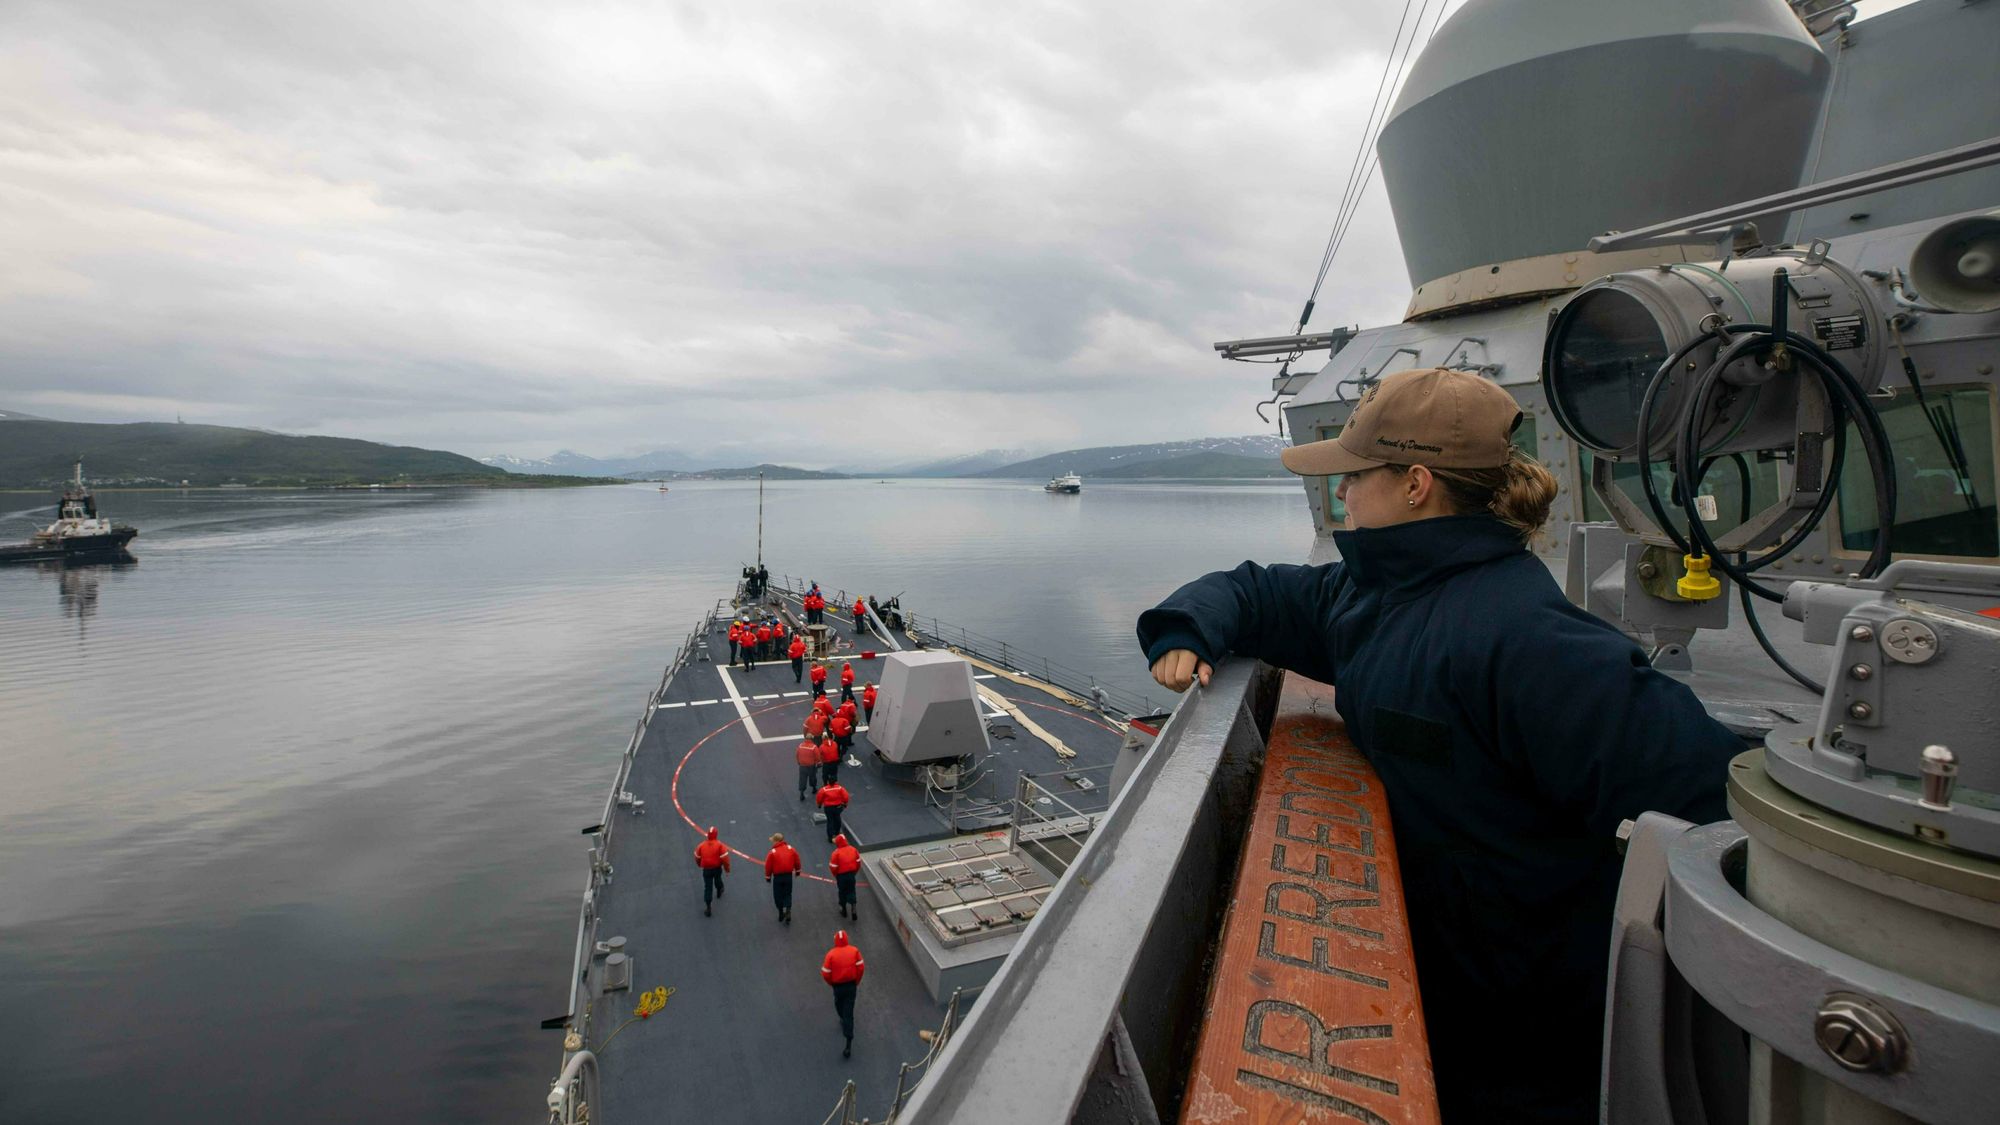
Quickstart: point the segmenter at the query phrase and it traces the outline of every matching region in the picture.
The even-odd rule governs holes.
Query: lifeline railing
[[[1094,675],[962,626],[908,611],[901,611],[905,630],[927,642],[958,649],[1014,673],[1047,683],[1079,698],[1093,702],[1104,711],[1127,717],[1159,713],[1167,710],[1147,696],[1098,681]],[[807,584],[788,575],[772,575],[771,589],[793,598],[803,593]],[[838,606],[851,610],[853,598],[842,588],[829,594],[829,614]],[[871,620],[871,629],[880,628]]]
[[[598,895],[612,877],[611,846],[621,796],[627,792],[631,770],[650,721],[677,673],[707,650],[708,637],[715,621],[728,612],[721,600],[695,625],[651,692],[620,761],[590,852],[590,871],[583,896],[572,967],[568,1014],[570,1031],[565,1040],[565,1067],[549,1093],[550,1120],[564,1125],[594,1118],[595,1058],[589,1053],[591,1009],[586,989],[589,954],[596,941]]]
[[[852,1079],[846,1082],[834,1108],[821,1125],[894,1125],[907,1100],[930,1067],[943,1050],[956,1028],[961,1011],[962,989],[955,989],[948,1002],[944,1016],[936,1033],[923,1032],[929,1040],[929,1049],[923,1058],[914,1063],[900,1063],[895,1096],[887,1113],[878,1124],[867,1118],[856,1118],[857,1088]]]

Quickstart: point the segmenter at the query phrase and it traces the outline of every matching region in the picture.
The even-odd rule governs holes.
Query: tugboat
[[[0,548],[0,563],[17,563],[59,561],[95,561],[114,560],[124,555],[127,545],[139,532],[129,525],[117,525],[98,515],[93,495],[84,483],[80,459],[75,464],[72,482],[63,490],[55,522],[37,532],[27,543]]]
[[[1082,488],[1081,478],[1076,474],[1071,472],[1052,479],[1045,485],[1045,491],[1052,493],[1079,494]]]

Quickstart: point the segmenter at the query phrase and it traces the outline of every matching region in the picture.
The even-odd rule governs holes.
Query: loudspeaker
[[[1920,301],[1952,312],[1969,313],[2000,311],[2000,211],[1955,220],[1940,226],[1924,238],[1914,253],[1909,268],[1910,278]]]

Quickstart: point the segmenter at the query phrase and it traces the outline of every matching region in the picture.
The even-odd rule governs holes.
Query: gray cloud
[[[0,11],[0,250],[0,404],[73,419],[118,420],[172,416],[522,455],[788,440],[820,462],[1001,445],[1100,444],[1252,430],[1268,369],[1219,362],[1211,340],[1284,331],[1298,313],[1397,14],[1380,6],[1291,4],[961,5],[289,4],[13,3]],[[1376,188],[1321,299],[1317,324],[1393,320],[1407,296],[1395,234]]]

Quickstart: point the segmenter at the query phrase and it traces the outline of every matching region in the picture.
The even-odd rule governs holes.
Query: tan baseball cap
[[[1495,468],[1508,463],[1511,435],[1522,416],[1518,403],[1505,391],[1477,373],[1444,368],[1405,370],[1384,376],[1365,393],[1336,438],[1289,447],[1280,452],[1285,468],[1304,477],[1355,473],[1384,464],[1423,465],[1441,468]]]

